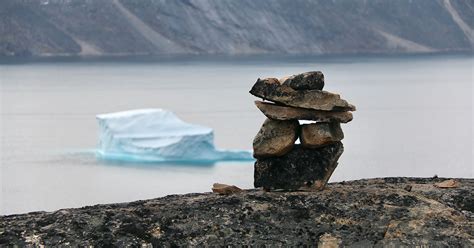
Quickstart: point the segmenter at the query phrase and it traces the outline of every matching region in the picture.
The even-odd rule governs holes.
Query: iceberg
[[[159,109],[139,109],[120,112],[104,114],[100,114],[96,116],[99,126],[99,148],[97,151],[97,156],[102,159],[109,160],[155,162],[212,162],[226,160],[253,160],[251,151],[241,150],[220,150],[215,147],[214,142],[214,132],[211,128],[188,123],[183,121],[170,111]]]

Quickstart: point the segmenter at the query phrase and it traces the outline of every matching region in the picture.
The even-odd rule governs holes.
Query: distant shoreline
[[[470,58],[474,57],[474,50],[470,52],[464,51],[434,52],[416,53],[352,53],[330,54],[253,54],[246,55],[206,54],[187,55],[179,54],[165,54],[161,55],[141,54],[115,54],[94,56],[85,56],[70,54],[66,55],[36,56],[0,56],[0,65],[19,64],[50,63],[66,63],[89,62],[102,62],[125,63],[133,62],[142,63],[164,63],[187,62],[225,62],[223,63],[248,62],[250,61],[255,63],[262,62],[280,63],[281,62],[315,62],[336,63],[342,60],[361,59],[386,59],[409,58],[432,58],[449,56]]]
[[[243,54],[306,54],[425,53],[455,51],[472,52],[474,39],[472,27],[472,5],[468,0],[454,1],[447,0],[425,1],[359,1],[355,2],[312,0],[274,2],[270,0],[229,2],[225,1],[171,1],[142,1],[124,0],[102,1],[73,1],[23,0],[19,1],[1,1],[0,6],[4,19],[0,20],[0,55],[11,56],[68,56],[81,55],[90,56],[166,54],[187,54],[191,55],[218,54],[238,55]]]
[[[474,218],[474,179],[454,179],[457,183],[449,189],[436,187],[448,178],[398,178],[367,179],[329,184],[325,190],[316,192],[265,192],[256,188],[232,195],[220,195],[212,193],[197,193],[181,195],[170,195],[165,197],[126,203],[97,205],[73,209],[64,209],[53,212],[34,212],[16,215],[0,216],[0,245],[91,246],[118,246],[131,245],[148,247],[155,246],[198,246],[202,245],[219,246],[242,244],[252,246],[266,244],[295,246],[308,245],[334,245],[338,246],[357,245],[362,247],[381,246],[411,246],[415,245],[467,247],[473,245],[472,222]]]

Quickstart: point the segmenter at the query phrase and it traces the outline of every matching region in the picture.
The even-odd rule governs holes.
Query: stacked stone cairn
[[[324,86],[324,74],[319,71],[312,71],[285,78],[279,80],[275,78],[258,79],[249,92],[253,95],[261,98],[265,101],[255,101],[256,105],[267,118],[253,141],[254,158],[256,158],[254,176],[254,187],[262,187],[266,190],[319,190],[323,189],[336,167],[339,158],[343,152],[343,145],[341,141],[344,136],[340,123],[347,123],[353,119],[351,111],[355,111],[355,106],[342,99],[339,95],[322,90]],[[309,123],[300,125],[301,120],[305,120]],[[294,144],[299,137],[300,144]]]

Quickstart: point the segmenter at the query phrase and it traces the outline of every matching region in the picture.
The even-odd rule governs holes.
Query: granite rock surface
[[[252,245],[323,247],[332,244],[341,247],[411,247],[415,246],[434,247],[474,247],[474,179],[455,179],[459,184],[454,188],[438,188],[433,185],[447,180],[442,178],[381,178],[328,184],[324,191],[310,192],[265,192],[261,190],[246,190],[240,193],[229,195],[206,193],[168,196],[160,198],[127,203],[99,205],[73,209],[65,209],[53,212],[35,212],[17,215],[0,216],[0,246],[33,247],[43,245],[47,247],[66,246],[93,246],[97,247],[116,246],[148,247]]]

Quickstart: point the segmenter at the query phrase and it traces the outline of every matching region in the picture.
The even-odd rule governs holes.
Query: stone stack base
[[[319,190],[323,189],[333,172],[337,166],[337,162],[344,150],[342,142],[338,142],[319,148],[306,148],[300,145],[295,145],[291,151],[280,157],[274,157],[259,159],[255,162],[254,181],[254,186],[263,188],[269,190],[279,189],[292,190]]]

